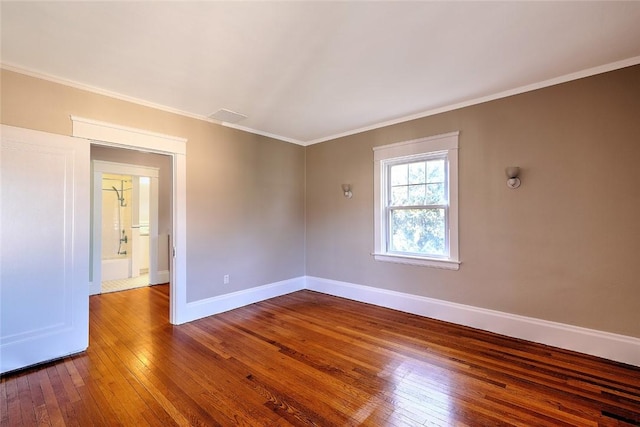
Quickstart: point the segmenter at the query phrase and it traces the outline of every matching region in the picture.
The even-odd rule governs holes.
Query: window
[[[457,270],[459,266],[458,251],[457,196],[457,164],[458,132],[378,147],[374,147],[375,172],[375,246],[374,256],[376,260],[429,266]]]

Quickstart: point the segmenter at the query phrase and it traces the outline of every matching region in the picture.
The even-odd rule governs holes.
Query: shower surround
[[[124,175],[103,174],[102,197],[102,281],[121,279],[131,277],[131,257],[130,242],[132,219],[132,177]]]

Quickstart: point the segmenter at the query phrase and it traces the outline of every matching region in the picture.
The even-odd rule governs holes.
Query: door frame
[[[149,283],[152,285],[160,283],[158,277],[158,182],[159,172],[158,168],[138,165],[111,162],[100,160],[92,160],[93,198],[92,213],[92,246],[90,286],[90,295],[101,293],[102,271],[102,181],[104,172],[135,177],[150,177],[149,217],[150,221],[149,228]],[[135,236],[131,234],[132,244],[135,240]],[[132,257],[138,255],[133,252]]]
[[[187,216],[186,193],[186,145],[187,139],[95,120],[74,116],[70,116],[72,123],[72,136],[90,139],[92,144],[169,155],[172,159],[172,210],[173,234],[170,244],[170,304],[169,321],[173,324],[181,324],[187,322],[186,279],[186,220]]]

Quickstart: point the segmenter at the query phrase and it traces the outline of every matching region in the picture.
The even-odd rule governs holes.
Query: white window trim
[[[459,131],[382,146],[374,147],[374,240],[375,246],[373,254],[375,260],[380,261],[416,265],[454,270],[458,270],[460,265],[459,252],[458,219],[458,147]],[[383,203],[385,199],[386,183],[382,182],[385,176],[384,168],[386,160],[395,159],[409,159],[413,156],[427,154],[436,152],[447,152],[449,177],[449,216],[448,220],[449,244],[449,257],[445,258],[426,257],[401,255],[387,252],[387,227]]]

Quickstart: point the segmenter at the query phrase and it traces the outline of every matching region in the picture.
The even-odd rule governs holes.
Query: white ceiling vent
[[[222,122],[231,123],[236,123],[247,118],[247,116],[239,113],[234,112],[230,110],[224,109],[220,109],[214,113],[209,116],[209,118]]]

